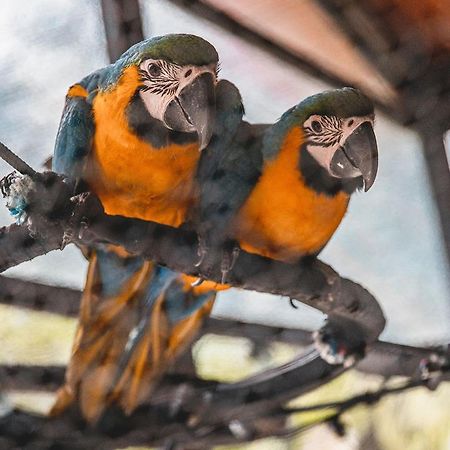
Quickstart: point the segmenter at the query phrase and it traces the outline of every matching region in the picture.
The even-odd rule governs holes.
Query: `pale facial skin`
[[[164,121],[164,115],[170,102],[177,99],[181,91],[195,79],[202,74],[211,73],[216,80],[217,70],[217,65],[213,64],[204,66],[182,66],[162,60],[147,59],[140,64],[139,69],[139,73],[144,86],[140,91],[140,95],[150,115],[155,118],[163,122],[168,128],[172,128]],[[184,131],[195,131],[194,125],[189,127]]]
[[[352,117],[343,119],[332,116],[311,115],[304,123],[303,127],[308,140],[306,147],[311,156],[332,176],[334,176],[330,167],[332,159],[336,151],[343,146],[348,137],[364,122],[369,122],[372,127],[374,123],[374,115],[359,117]],[[349,177],[356,177],[361,176],[361,172],[356,167],[353,172],[348,174]]]

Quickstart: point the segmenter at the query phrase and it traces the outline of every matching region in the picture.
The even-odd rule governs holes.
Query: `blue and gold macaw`
[[[278,122],[271,126],[253,126],[243,122],[229,151],[223,154],[215,153],[213,148],[208,159],[202,158],[198,174],[200,191],[198,226],[203,243],[200,247],[202,265],[207,263],[208,245],[226,249],[241,248],[249,252],[294,264],[305,256],[318,255],[332,236],[346,213],[351,194],[362,187],[367,191],[374,183],[378,165],[378,154],[375,136],[373,131],[374,111],[371,101],[358,90],[349,87],[324,92],[310,97],[284,113]],[[229,254],[223,270],[225,276],[231,260]]]
[[[178,227],[188,220],[196,200],[196,172],[201,152],[209,143],[216,122],[216,136],[240,121],[241,103],[239,93],[231,83],[217,80],[218,55],[213,46],[197,36],[178,34],[149,39],[133,46],[113,64],[91,74],[69,89],[57,137],[53,161],[53,170],[76,180],[77,193],[86,188],[97,194],[107,214],[138,218]],[[149,394],[154,383],[183,348],[189,344],[202,322],[202,318],[210,312],[214,295],[210,285],[191,287],[188,278],[127,253],[121,248],[108,245],[100,245],[85,250],[89,260],[88,273],[81,306],[79,323],[64,386],[60,389],[52,413],[58,414],[74,402],[78,403],[84,418],[95,423],[109,404],[116,403],[128,414]],[[237,114],[230,124],[221,122],[230,115]],[[215,120],[217,102],[219,120]],[[215,139],[218,152],[221,144]]]
[[[294,264],[316,257],[330,240],[346,213],[351,195],[359,189],[369,190],[375,181],[378,167],[378,151],[373,129],[374,111],[371,101],[356,89],[344,88],[324,92],[310,97],[284,113],[278,122],[270,126],[241,123],[226,151],[219,151],[210,145],[202,156],[197,177],[200,191],[196,219],[200,240],[199,250],[202,273],[207,274],[218,255],[222,254],[222,283],[226,283],[226,276],[239,254],[239,249],[287,263]],[[332,363],[344,363],[346,356],[345,351],[338,351],[332,340],[326,341],[319,336],[316,342],[323,358]]]

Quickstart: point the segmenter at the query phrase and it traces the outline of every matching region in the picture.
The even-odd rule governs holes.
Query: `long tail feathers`
[[[215,297],[215,291],[205,289],[191,288],[189,282],[180,275],[142,260],[136,261],[110,251],[102,253],[98,252],[91,257],[85,289],[81,303],[79,324],[74,342],[71,359],[67,368],[65,385],[59,390],[51,414],[56,415],[61,413],[72,404],[77,403],[85,419],[92,423],[96,422],[107,407],[112,404],[117,404],[128,414],[148,398],[155,384],[174,360],[194,339],[204,320],[210,313]]]

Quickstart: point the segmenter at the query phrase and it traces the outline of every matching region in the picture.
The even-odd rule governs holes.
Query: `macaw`
[[[270,125],[251,125],[243,121],[226,152],[217,152],[212,146],[206,149],[201,160],[197,177],[200,188],[196,219],[199,236],[199,264],[206,279],[218,255],[222,254],[222,283],[226,283],[226,277],[239,255],[240,249],[287,263],[307,262],[318,255],[331,238],[345,215],[351,195],[359,189],[369,190],[375,181],[378,167],[378,149],[373,129],[374,111],[371,101],[356,89],[345,88],[324,92],[310,97],[284,113],[277,123]],[[344,363],[348,356],[344,344],[333,337],[324,338],[319,333],[314,339],[322,357],[330,363]]]
[[[197,222],[200,233],[200,264],[208,272],[208,247],[225,248],[223,271],[225,283],[226,274],[238,254],[236,248],[288,263],[294,263],[307,256],[317,256],[333,235],[346,213],[351,194],[362,187],[366,192],[373,184],[377,173],[378,153],[373,127],[374,111],[371,101],[358,90],[351,88],[341,88],[311,96],[283,114],[279,121],[270,126],[252,126],[243,122],[229,151],[223,154],[214,153],[212,148],[203,155],[198,174],[200,190]]]
[[[52,169],[77,181],[74,193],[88,189],[98,196],[107,214],[143,219],[177,227],[186,222],[192,210],[196,194],[196,171],[201,152],[209,143],[215,125],[216,103],[228,108],[229,98],[236,98],[239,113],[240,97],[236,88],[226,81],[217,81],[218,55],[213,46],[203,39],[192,35],[175,34],[149,39],[133,46],[114,63],[93,73],[69,89],[56,141]],[[209,287],[193,287],[179,274],[127,253],[122,248],[104,244],[85,250],[90,262],[81,304],[79,323],[64,386],[59,390],[52,414],[58,414],[74,402],[78,403],[84,418],[95,423],[109,404],[116,403],[128,414],[148,395],[153,385],[177,354],[188,344],[211,309],[214,292]],[[225,129],[218,120],[217,131]],[[223,112],[218,118],[229,116]]]

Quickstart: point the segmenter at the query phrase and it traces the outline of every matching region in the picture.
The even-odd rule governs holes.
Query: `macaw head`
[[[211,137],[214,125],[215,113],[215,86],[217,79],[218,54],[213,46],[205,40],[197,36],[185,34],[171,34],[163,36],[152,38],[139,43],[127,50],[117,62],[121,68],[132,65],[137,66],[140,80],[139,94],[149,114],[154,118],[159,120],[169,129],[181,132],[197,132],[200,151],[207,146]]]
[[[371,101],[358,90],[351,88],[344,88],[328,91],[309,97],[291,111],[302,125],[305,140],[304,147],[311,160],[325,170],[327,175],[336,180],[348,191],[352,191],[364,185],[364,190],[368,191],[373,184],[377,173],[378,163],[378,153],[376,140],[373,129],[374,119],[374,110]]]

